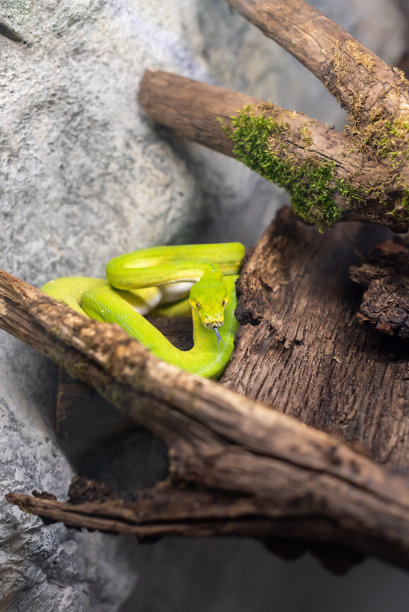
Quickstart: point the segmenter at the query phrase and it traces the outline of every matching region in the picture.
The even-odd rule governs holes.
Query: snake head
[[[222,326],[224,322],[224,310],[228,300],[226,289],[221,276],[217,278],[210,278],[205,275],[196,283],[192,286],[189,297],[191,307],[198,313],[203,326],[209,329],[216,329]]]

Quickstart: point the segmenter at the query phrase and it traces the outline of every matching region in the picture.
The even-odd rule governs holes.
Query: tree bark
[[[409,339],[409,236],[401,237],[396,237],[378,246],[360,266],[351,266],[350,271],[351,279],[366,289],[359,309],[358,318],[361,323],[369,323],[375,325],[377,330],[389,336],[394,336],[406,341]]]
[[[263,0],[227,0],[230,5],[261,30],[267,37],[271,38],[295,57],[324,84],[346,110],[354,114],[355,119],[362,123],[368,123],[373,112],[396,114],[408,114],[408,85],[401,72],[389,66],[341,27],[318,10],[302,0],[271,0],[267,3]]]
[[[259,0],[229,0],[230,4],[296,57],[318,77],[349,113],[345,133],[338,132],[301,113],[292,112],[242,94],[159,71],[147,71],[141,81],[140,98],[149,117],[162,125],[172,128],[176,134],[238,159],[268,179],[289,191],[294,206],[303,219],[321,226],[331,225],[340,220],[354,220],[380,223],[400,232],[409,230],[409,169],[406,152],[409,144],[409,83],[400,70],[388,66],[336,24],[301,0],[263,2]]]
[[[222,379],[229,387],[254,399],[270,405],[312,426],[328,431],[349,441],[359,443],[373,459],[406,469],[409,465],[409,420],[407,410],[409,399],[409,383],[407,373],[407,346],[398,339],[387,338],[370,326],[363,326],[356,317],[361,301],[361,292],[349,279],[349,267],[361,262],[367,252],[390,235],[388,231],[376,226],[353,224],[341,224],[321,235],[312,227],[307,227],[295,220],[289,209],[283,209],[276,220],[264,234],[242,271],[237,288],[240,296],[237,315],[242,324],[236,337],[236,351]]]
[[[132,497],[117,498],[103,487],[95,491],[95,483],[78,483],[71,502],[9,493],[9,501],[51,520],[62,520],[70,525],[133,533],[143,537],[174,534],[198,535],[229,534],[279,537],[340,546],[361,554],[371,554],[406,567],[409,561],[409,486],[405,478],[395,474],[329,434],[317,430],[258,401],[244,397],[220,384],[185,373],[159,360],[115,326],[96,322],[80,315],[19,280],[1,272],[0,279],[0,326],[55,360],[76,377],[88,382],[127,416],[161,438],[169,447],[170,471],[169,481]],[[356,335],[361,328],[351,322],[352,308],[343,306],[348,297],[345,281],[330,304],[329,293],[338,282],[325,274],[334,267],[325,261],[328,249],[335,251],[340,275],[345,277],[356,245],[352,231],[345,240],[346,225],[323,236],[313,229],[295,221],[286,209],[250,255],[242,273],[239,315],[244,324],[239,336],[237,350],[224,378],[229,386],[246,359],[251,367],[241,372],[241,391],[266,399],[265,389],[279,387],[285,377],[291,392],[276,393],[273,405],[332,430],[338,419],[338,431],[351,439],[375,443],[373,455],[393,465],[404,465],[405,415],[402,410],[395,451],[381,458],[375,440],[380,436],[384,443],[392,433],[384,433],[383,408],[378,397],[378,428],[372,420],[370,434],[350,435],[358,426],[357,407],[368,417],[364,402],[357,399],[362,388],[361,400],[371,393],[374,380],[370,355],[358,372],[368,383],[351,390],[351,370],[348,360],[337,359],[341,348],[334,340],[339,332],[328,333],[331,323]],[[313,370],[302,364],[309,359],[323,371],[325,362],[342,371],[336,385],[331,385],[320,400],[324,378],[317,379],[315,400],[311,382]],[[271,310],[279,312],[292,292],[294,312],[284,335],[271,318]],[[286,371],[274,366],[273,355],[285,351],[294,353],[294,365],[289,357]],[[251,287],[244,288],[252,277],[263,287],[257,307],[251,296]],[[399,385],[399,365],[390,367],[389,381]],[[319,415],[320,408],[330,415],[331,394],[336,400],[332,420]],[[313,283],[308,298],[301,299],[305,286],[304,277]],[[303,392],[296,391],[306,370],[310,371]],[[298,308],[305,308],[298,332],[293,320],[300,318]],[[310,342],[307,335],[315,324],[316,343]],[[325,307],[315,314],[319,294]],[[321,276],[312,274],[321,260]],[[300,377],[295,373],[295,361],[301,369]],[[306,309],[306,299],[312,299],[316,300]],[[294,352],[305,346],[305,354]],[[343,411],[338,403],[343,395]],[[330,287],[325,292],[324,279]]]

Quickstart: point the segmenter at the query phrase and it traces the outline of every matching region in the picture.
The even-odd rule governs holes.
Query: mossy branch
[[[366,127],[360,131],[350,126],[348,133],[342,133],[305,115],[231,91],[160,71],[146,71],[141,83],[140,96],[149,117],[161,124],[172,128],[180,135],[228,155],[235,157],[267,179],[285,188],[290,194],[294,207],[305,221],[315,223],[321,228],[340,220],[357,220],[381,223],[399,231],[405,231],[409,226],[409,171],[405,163],[408,132],[404,122],[387,121]]]
[[[381,223],[397,231],[408,231],[409,222],[409,83],[400,70],[389,66],[339,26],[302,0],[290,0],[286,2],[253,0],[228,0],[230,4],[269,36],[290,52],[318,77],[349,113],[344,135],[301,114],[290,112],[243,95],[160,72],[145,72],[141,85],[141,98],[149,116],[163,125],[171,127],[180,135],[237,158],[252,169],[286,189],[290,194],[294,206],[304,220],[315,223],[321,228],[339,221],[352,219]]]
[[[342,218],[342,209],[335,204],[334,193],[343,190],[347,198],[361,200],[361,190],[359,186],[353,189],[347,181],[336,176],[336,161],[318,161],[314,155],[305,155],[304,159],[289,154],[288,139],[294,139],[294,131],[289,133],[291,129],[288,123],[275,121],[269,113],[272,109],[266,106],[260,115],[258,108],[248,105],[237,116],[232,118],[232,126],[222,124],[223,130],[235,144],[233,152],[237,159],[253,170],[257,171],[265,178],[286,189],[291,195],[293,207],[305,221],[315,223],[320,227],[331,225]],[[305,124],[299,131],[300,146],[306,150],[313,144],[313,137],[309,126]]]

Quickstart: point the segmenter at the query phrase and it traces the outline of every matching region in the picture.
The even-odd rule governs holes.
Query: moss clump
[[[405,189],[403,193],[402,199],[401,202],[402,206],[407,210],[409,210],[409,189]]]
[[[363,126],[357,123],[353,115],[349,115],[346,132],[354,142],[358,150],[364,151],[366,156],[370,159],[376,159],[380,160],[385,159],[390,162],[392,170],[397,170],[409,159],[409,123],[400,119],[389,120],[377,115],[375,112],[370,121],[367,125]]]
[[[368,52],[362,51],[360,45],[355,41],[351,40],[347,40],[346,45],[348,53],[352,56],[357,66],[360,65],[364,67],[368,74],[373,75],[375,72],[375,60]]]
[[[311,128],[307,124],[300,128],[299,131],[303,144],[307,147],[311,145],[313,141]]]
[[[374,181],[371,187],[372,197],[388,205],[388,194],[394,190],[396,197],[393,208],[388,214],[394,216],[406,224],[409,218],[409,187],[402,177],[402,169],[407,165],[409,158],[409,124],[406,118],[386,118],[380,113],[375,111],[367,124],[362,126],[351,114],[348,118],[346,132],[354,143],[357,150],[363,152],[366,158],[377,160],[388,173],[382,177],[382,183],[378,184]]]
[[[233,150],[236,158],[268,180],[287,190],[291,197],[292,205],[301,217],[308,222],[317,224],[320,229],[332,225],[342,217],[342,211],[335,203],[334,196],[338,193],[348,200],[361,200],[360,192],[344,180],[336,176],[336,162],[332,161],[321,163],[308,156],[301,160],[288,152],[286,144],[289,128],[285,122],[277,122],[268,114],[257,114],[254,107],[247,106],[236,116],[232,118],[232,127],[223,126],[224,132],[236,143]],[[302,138],[309,135],[300,133]]]

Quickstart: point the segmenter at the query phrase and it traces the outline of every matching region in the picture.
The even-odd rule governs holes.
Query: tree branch
[[[408,115],[408,84],[401,72],[390,67],[342,28],[318,10],[302,0],[269,0],[227,0],[230,5],[261,30],[267,37],[271,38],[297,58],[301,63],[319,79],[348,111],[353,114],[356,121],[364,124],[369,122],[374,113],[392,115],[401,114]]]
[[[333,222],[332,216],[339,206],[343,219],[378,222],[389,226],[398,231],[405,230],[408,222],[402,214],[402,183],[391,183],[390,168],[385,164],[367,157],[364,152],[354,148],[349,137],[303,114],[283,109],[275,105],[224,89],[160,71],[146,71],[141,82],[140,97],[148,116],[162,125],[173,128],[178,136],[190,139],[219,152],[236,157],[267,178],[288,189],[298,212],[308,221],[315,221],[323,225]],[[247,126],[247,133],[233,120],[249,108],[252,116],[264,119],[268,124]],[[260,129],[268,132],[268,138],[264,140],[259,139]],[[232,136],[237,132],[239,136],[234,138],[237,146],[233,146]],[[242,132],[244,147],[240,148],[240,136]],[[409,172],[406,167],[402,172],[401,178]],[[389,185],[388,194],[384,193],[385,185]],[[274,164],[279,168],[275,172]]]
[[[400,71],[389,67],[341,28],[316,10],[300,0],[262,2],[255,0],[231,0],[230,4],[297,57],[318,76],[349,112],[345,135],[300,113],[291,112],[274,105],[234,92],[162,72],[147,71],[141,81],[140,96],[148,116],[162,125],[172,128],[179,135],[236,158],[251,168],[288,191],[295,209],[305,221],[322,227],[329,226],[340,220],[355,220],[381,223],[397,231],[407,231],[409,227],[409,166],[406,161],[409,142],[409,83]]]
[[[306,426],[264,405],[246,398],[214,382],[196,377],[158,360],[136,341],[115,326],[94,321],[82,316],[50,298],[37,289],[1,271],[0,278],[0,326],[55,360],[73,375],[91,384],[128,416],[160,436],[169,447],[171,486],[178,488],[188,482],[206,489],[205,498],[214,490],[216,498],[226,496],[221,511],[227,522],[225,528],[217,522],[219,500],[206,511],[205,505],[197,507],[197,519],[187,521],[186,516],[192,516],[191,498],[180,505],[180,520],[170,511],[162,526],[153,522],[140,529],[140,501],[114,503],[107,498],[105,507],[99,500],[92,506],[73,508],[55,500],[41,502],[10,494],[8,499],[24,508],[56,520],[62,519],[71,524],[125,531],[147,535],[163,533],[189,533],[193,535],[225,532],[247,534],[263,535],[276,533],[297,538],[318,540],[325,536],[360,553],[373,554],[405,566],[409,560],[409,484],[329,435]],[[126,521],[119,511],[119,506],[126,509]],[[317,527],[305,533],[305,525]],[[99,511],[106,517],[96,520]]]
[[[267,114],[277,123],[285,123],[288,127],[286,134],[286,143],[288,155],[305,155],[307,148],[318,162],[326,162],[330,159],[336,160],[344,173],[356,173],[365,161],[361,154],[350,155],[350,141],[344,134],[301,113],[284,109],[276,105],[233,91],[162,71],[146,70],[140,84],[140,99],[149,117],[160,124],[173,129],[178,136],[191,140],[224,154],[234,157],[233,142],[221,126],[233,127],[232,117],[236,115],[244,108],[250,106],[256,107],[260,115]]]

